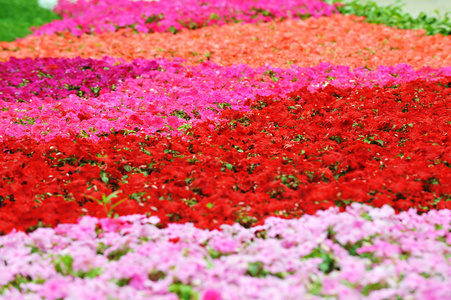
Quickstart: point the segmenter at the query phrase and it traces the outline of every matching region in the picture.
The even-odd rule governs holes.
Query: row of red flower
[[[418,80],[391,87],[379,88],[346,89],[330,86],[313,93],[305,89],[294,92],[285,101],[273,96],[257,98],[251,105],[252,110],[248,112],[224,110],[221,117],[229,121],[221,123],[204,122],[189,131],[185,137],[133,136],[117,132],[97,143],[80,138],[58,138],[47,143],[11,139],[1,144],[3,154],[0,158],[0,232],[8,232],[14,228],[25,230],[33,226],[73,222],[81,215],[87,214],[99,217],[117,214],[149,213],[160,217],[163,225],[169,222],[193,222],[200,228],[215,228],[224,223],[230,224],[236,221],[248,226],[261,222],[266,216],[295,217],[337,205],[342,207],[354,201],[365,203],[379,207],[387,203],[399,211],[414,207],[424,212],[431,208],[451,208],[451,139],[448,134],[451,124],[451,76],[437,81]]]

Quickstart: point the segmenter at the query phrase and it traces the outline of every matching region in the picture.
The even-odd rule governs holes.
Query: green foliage
[[[318,247],[313,250],[313,252],[306,256],[302,258],[304,260],[312,258],[319,258],[323,259],[323,261],[318,267],[319,270],[326,274],[328,274],[335,270],[340,270],[338,263],[334,257],[332,253],[327,252],[323,249],[320,247]]]
[[[253,277],[264,277],[269,273],[263,269],[263,265],[264,266],[262,262],[256,261],[258,262],[249,263],[248,266],[246,273],[246,275]]]
[[[341,14],[349,15],[366,16],[366,22],[376,24],[385,24],[391,27],[395,27],[401,29],[425,29],[427,35],[433,35],[438,34],[447,35],[451,35],[451,17],[448,12],[441,16],[437,10],[435,16],[429,16],[423,12],[416,17],[412,17],[410,14],[403,12],[401,3],[397,2],[393,4],[383,7],[378,6],[375,2],[371,1],[353,0],[324,0],[328,3],[342,3],[346,6],[338,6],[337,8]]]
[[[89,195],[84,195],[85,197],[95,201],[100,205],[102,205],[104,208],[106,215],[110,218],[112,217],[116,206],[120,205],[122,203],[127,199],[125,198],[124,198],[120,200],[113,204],[112,199],[117,197],[119,193],[123,192],[120,190],[118,190],[114,192],[107,196],[104,194],[102,195],[102,199],[97,199]],[[109,178],[105,175],[107,174],[102,171],[101,174],[101,178],[104,183],[108,183]]]
[[[199,295],[198,292],[194,291],[193,287],[189,285],[185,285],[181,283],[174,283],[169,286],[169,291],[176,294],[180,300],[195,300],[199,299]]]
[[[40,26],[55,19],[61,18],[53,12],[39,7],[36,0],[0,0],[0,41],[12,41],[17,38],[24,37],[31,34],[30,26]]]
[[[262,278],[268,276],[268,275],[276,277],[283,279],[289,274],[291,275],[295,273],[291,272],[287,272],[283,273],[282,272],[272,273],[264,269],[264,264],[259,261],[255,261],[257,262],[248,263],[248,266],[245,274],[248,276]]]
[[[93,278],[101,275],[102,273],[102,269],[100,268],[94,268],[88,271],[89,272],[80,271],[82,270],[75,272],[73,269],[73,262],[74,260],[71,255],[66,255],[62,256],[60,255],[55,258],[53,262],[55,266],[55,271],[59,273],[64,276],[66,276],[70,275],[82,278]]]

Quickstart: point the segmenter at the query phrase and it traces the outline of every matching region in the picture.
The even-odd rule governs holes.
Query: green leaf
[[[108,183],[109,179],[104,170],[101,170],[100,173],[100,177],[102,181],[106,184]]]
[[[375,140],[375,142],[379,144],[381,146],[383,146],[384,142],[381,140]]]
[[[264,270],[264,265],[262,262],[258,261],[257,262],[249,263],[246,271],[246,275],[254,277],[264,277],[266,276],[266,272]]]
[[[64,256],[58,256],[54,262],[55,267],[55,271],[63,275],[68,275],[72,272],[73,264],[73,259],[71,255],[66,255]]]
[[[176,294],[180,300],[196,300],[200,297],[199,296],[198,292],[194,291],[192,286],[188,285],[185,285],[181,283],[174,283],[169,286],[169,291]]]
[[[85,278],[94,278],[101,275],[102,273],[102,268],[98,267],[98,268],[91,269],[91,270],[85,273],[86,272],[80,271],[78,273],[78,277]]]
[[[287,178],[288,179],[286,176],[281,176],[281,180],[283,184],[287,184],[288,182]]]
[[[172,26],[167,30],[170,32],[174,34],[176,34],[178,32],[176,28],[173,26]]]

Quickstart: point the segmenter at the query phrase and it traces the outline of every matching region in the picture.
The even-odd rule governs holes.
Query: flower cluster
[[[56,9],[64,18],[39,28],[34,35],[9,43],[0,43],[0,293],[0,299],[174,299],[197,300],[256,299],[451,299],[451,54],[450,36],[426,36],[424,30],[402,30],[366,23],[363,17],[339,15],[335,6],[319,0],[205,0],[149,1],[111,0],[59,0]]]
[[[53,225],[71,221],[84,214],[100,217],[150,212],[160,217],[162,224],[170,222],[192,222],[201,228],[216,228],[224,223],[231,224],[235,222],[250,226],[262,221],[266,216],[296,217],[333,206],[345,206],[353,202],[367,203],[379,207],[387,203],[398,210],[406,210],[413,206],[424,212],[434,208],[450,208],[451,182],[449,130],[451,119],[448,113],[451,94],[449,87],[451,76],[434,80],[419,79],[389,86],[355,88],[337,87],[330,84],[311,93],[306,86],[279,98],[277,94],[259,95],[249,102],[249,111],[230,109],[224,104],[218,120],[207,120],[185,129],[185,134],[165,137],[159,134],[145,136],[121,130],[98,137],[99,141],[73,136],[56,138],[46,142],[37,142],[33,139],[5,139],[2,144],[0,193],[2,197],[0,212],[0,230],[8,232],[13,228],[25,230],[38,225]],[[185,111],[176,111],[180,118],[188,117]]]
[[[380,86],[390,86],[422,78],[432,80],[451,75],[451,68],[432,69],[426,68],[416,71],[406,64],[393,67],[381,67],[371,72],[363,68],[352,70],[348,67],[325,64],[310,68],[281,69],[268,67],[253,69],[244,65],[229,67],[222,67],[209,63],[196,66],[185,66],[183,61],[173,62],[161,59],[152,61],[140,60],[119,64],[114,58],[105,58],[101,61],[78,59],[16,59],[0,64],[0,100],[0,108],[0,139],[31,137],[37,140],[48,140],[57,136],[77,135],[96,140],[100,137],[123,130],[133,133],[153,134],[158,131],[180,133],[205,120],[220,120],[219,113],[225,109],[249,111],[249,103],[259,97],[271,96],[286,99],[289,93],[305,88],[312,92],[328,85],[345,88],[358,88]]]
[[[28,57],[80,57],[101,59],[106,55],[123,58],[129,61],[138,58],[154,59],[160,57],[171,59],[179,56],[194,65],[209,61],[222,65],[234,65],[244,63],[252,67],[259,67],[268,64],[273,66],[288,67],[295,65],[304,67],[315,66],[323,62],[327,62],[337,65],[345,65],[355,68],[365,67],[375,69],[380,66],[392,66],[406,62],[416,69],[427,66],[437,68],[451,65],[451,39],[440,35],[432,36],[425,36],[423,31],[401,30],[379,25],[364,23],[361,17],[336,15],[327,18],[311,18],[304,20],[287,20],[277,23],[247,24],[234,24],[217,27],[207,27],[197,30],[184,30],[176,35],[169,33],[137,34],[130,30],[123,30],[95,35],[84,35],[77,37],[62,35],[31,36],[21,40],[9,43],[0,43],[0,60],[7,60],[11,57],[23,58]]]
[[[433,211],[419,216],[414,209],[395,216],[393,209],[388,206],[378,209],[363,205],[354,204],[342,214],[333,209],[297,220],[267,219],[264,225],[246,229],[238,225],[223,225],[220,231],[200,230],[189,224],[172,224],[163,230],[158,228],[158,218],[135,215],[113,219],[82,218],[77,224],[60,225],[54,229],[41,228],[27,235],[19,231],[0,238],[0,290],[7,299],[150,299],[195,299],[212,300],[225,299],[322,299],[326,297],[345,299],[447,299],[451,297],[451,270],[450,266],[451,242],[451,210]]]
[[[300,18],[328,16],[337,11],[334,6],[319,0],[286,0],[282,2],[275,0],[256,1],[252,0],[230,0],[226,1],[214,0],[205,1],[195,0],[161,1],[101,0],[94,1],[80,0],[76,2],[69,0],[60,0],[54,10],[63,16],[63,20],[56,20],[43,26],[36,30],[36,34],[53,34],[67,31],[77,36],[86,33],[101,33],[107,31],[115,31],[119,28],[132,27],[135,31],[144,33],[153,32],[162,32],[167,31],[175,33],[183,28],[195,29],[206,26],[221,25],[228,23],[255,23],[287,18]]]
[[[111,58],[106,58],[102,60],[86,59],[60,59],[56,58],[28,59],[13,59],[8,62],[0,63],[0,99],[9,102],[29,102],[33,96],[39,99],[49,98],[48,101],[56,101],[74,95],[86,98],[99,96],[100,93],[105,93],[114,89],[118,83],[129,78],[134,78],[144,72],[154,69],[158,69],[158,64],[151,61],[143,68],[139,68],[136,64],[124,64],[116,65],[116,60]]]

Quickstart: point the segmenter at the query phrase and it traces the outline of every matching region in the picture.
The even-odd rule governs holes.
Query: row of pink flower
[[[91,97],[95,97],[102,93],[113,90],[118,83],[128,78],[134,78],[150,70],[156,70],[160,66],[154,61],[149,61],[144,65],[138,65],[133,63],[127,64],[118,64],[116,59],[106,57],[102,60],[86,59],[77,58],[73,59],[49,58],[33,59],[29,58],[25,59],[17,59],[13,58],[7,62],[0,63],[0,96],[3,101],[17,101],[28,102],[34,96],[41,98],[49,97],[55,100],[66,98],[70,95],[76,95],[86,98]]]
[[[86,0],[80,0],[76,2],[69,0],[60,0],[55,10],[63,16],[63,20],[57,20],[43,26],[37,30],[35,34],[50,34],[68,31],[77,36],[83,33],[98,33],[106,31],[115,31],[119,28],[131,27],[140,32],[156,32],[171,31],[175,33],[183,28],[189,28],[193,29],[206,26],[217,25],[233,22],[239,22],[252,23],[269,21],[274,19],[329,16],[336,11],[334,6],[319,0],[288,0],[284,1],[272,0],[257,1],[253,0],[211,0],[207,1],[193,0],[163,1],[99,0],[92,1]]]
[[[343,299],[450,299],[451,293],[451,210],[431,211],[420,216],[413,210],[396,215],[391,207],[374,208],[354,203],[344,212],[332,209],[310,216],[289,220],[269,217],[264,225],[246,229],[238,225],[223,225],[221,232],[197,229],[190,224],[173,224],[163,229],[158,228],[158,217],[135,215],[110,219],[82,218],[78,224],[62,224],[55,228],[40,228],[29,234],[14,232],[0,238],[0,292],[5,299],[105,299],[109,297],[117,299],[176,299],[183,294],[183,299],[194,299],[196,294],[203,299],[303,299],[310,295],[314,299],[328,296]]]
[[[116,60],[107,58],[99,62],[91,60],[75,59],[12,60],[6,63],[0,63],[0,74],[13,74],[10,79],[1,80],[0,86],[0,107],[0,141],[10,137],[20,138],[30,136],[39,140],[49,140],[56,136],[79,135],[96,140],[99,136],[125,130],[130,133],[138,132],[148,134],[163,131],[176,134],[200,122],[207,120],[219,120],[218,115],[224,109],[248,110],[250,102],[261,96],[273,95],[282,98],[291,92],[306,87],[312,92],[330,85],[346,88],[384,86],[390,86],[421,78],[428,78],[432,80],[451,74],[451,67],[439,69],[427,68],[415,71],[409,65],[399,65],[395,67],[381,67],[377,70],[370,71],[363,68],[352,70],[348,67],[325,64],[309,68],[294,67],[290,69],[279,69],[266,66],[255,70],[245,65],[224,67],[209,63],[198,66],[186,66],[180,61],[171,62],[161,59],[156,61],[136,60],[129,64],[122,64],[115,66]],[[84,94],[75,95],[73,91]],[[34,96],[33,91],[41,97]]]

